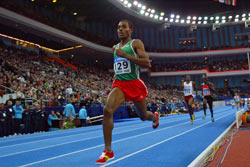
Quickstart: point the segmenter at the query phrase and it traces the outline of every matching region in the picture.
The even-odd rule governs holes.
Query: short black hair
[[[128,23],[130,29],[134,30],[134,26],[132,22],[131,21],[126,19],[122,19],[120,22],[124,21]]]

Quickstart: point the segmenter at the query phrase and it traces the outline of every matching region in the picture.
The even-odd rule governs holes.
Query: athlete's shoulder
[[[142,41],[139,39],[133,39],[132,42],[133,47],[139,46],[143,46],[144,45]]]
[[[113,44],[112,50],[114,51],[116,48],[118,44],[114,45]]]

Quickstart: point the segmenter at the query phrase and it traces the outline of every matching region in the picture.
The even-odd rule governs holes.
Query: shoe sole
[[[110,160],[114,159],[115,157],[108,159],[106,162],[102,163],[95,163],[98,164],[104,164],[108,162]]]

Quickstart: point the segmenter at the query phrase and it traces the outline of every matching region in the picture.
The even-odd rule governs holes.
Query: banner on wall
[[[225,3],[226,5],[230,5],[235,6],[237,5],[237,0],[213,0],[216,2]]]

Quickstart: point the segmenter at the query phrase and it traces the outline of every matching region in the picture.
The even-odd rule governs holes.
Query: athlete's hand
[[[122,50],[121,45],[119,45],[119,48],[116,48],[116,54],[117,56],[127,58],[127,56],[128,56],[126,52]]]

